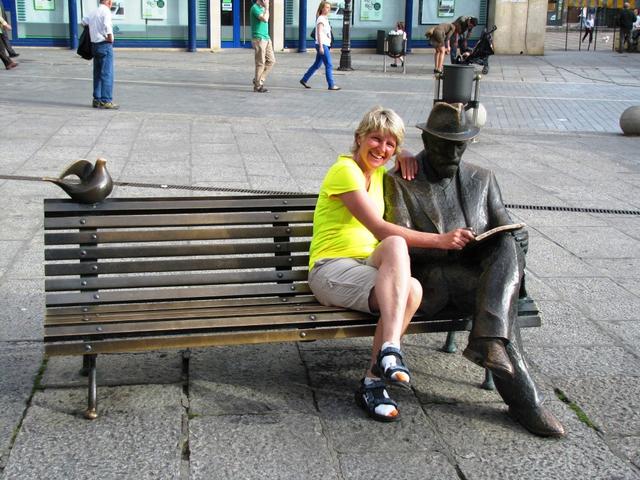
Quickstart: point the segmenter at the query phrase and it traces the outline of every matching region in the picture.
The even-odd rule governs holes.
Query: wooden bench
[[[65,355],[82,355],[89,386],[87,418],[97,418],[96,357],[101,354],[227,345],[342,338],[373,335],[376,319],[368,314],[320,305],[311,294],[307,281],[308,253],[316,195],[292,196],[250,196],[108,199],[98,204],[80,204],[71,200],[49,199],[44,201],[46,315],[44,332],[45,352],[48,356]],[[409,328],[410,333],[470,330],[471,320],[443,314],[442,318],[428,320],[417,316]],[[533,307],[519,314],[520,327],[540,326],[540,319],[534,303]],[[448,336],[448,349],[453,350],[453,335]]]

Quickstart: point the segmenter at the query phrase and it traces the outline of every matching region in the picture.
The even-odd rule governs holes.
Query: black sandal
[[[406,382],[395,380],[392,376],[394,373],[401,372],[406,374],[409,378],[411,377],[410,373],[403,360],[403,353],[400,349],[393,347],[388,347],[378,353],[376,363],[372,368],[372,373],[379,376],[392,385],[402,386],[408,388],[410,385],[410,380]],[[397,361],[396,365],[385,370],[382,367],[381,362],[382,358],[389,355],[392,355],[396,357]]]
[[[400,420],[400,413],[396,402],[386,395],[385,384],[383,380],[376,380],[367,385],[362,378],[359,389],[356,391],[355,398],[356,402],[369,416],[375,420],[383,422],[394,422]],[[375,408],[380,405],[392,405],[396,410],[398,415],[392,416],[383,415],[376,413]]]

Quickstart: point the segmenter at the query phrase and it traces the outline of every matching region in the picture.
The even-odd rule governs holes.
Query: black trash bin
[[[475,70],[473,65],[444,65],[442,99],[446,103],[461,103],[466,104],[471,100],[473,83],[475,74]]]
[[[384,30],[379,30],[377,31],[376,52],[377,54],[384,55],[384,44],[386,35],[386,31]]]
[[[403,53],[404,45],[404,39],[402,33],[396,34],[389,34],[387,38],[388,38],[388,51],[389,55],[395,58],[399,56]]]

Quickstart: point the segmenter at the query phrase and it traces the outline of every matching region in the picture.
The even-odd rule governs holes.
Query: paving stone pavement
[[[179,352],[102,356],[97,361],[101,417],[90,423],[81,417],[87,391],[76,358],[42,358],[43,280],[42,198],[65,196],[54,185],[10,177],[56,175],[73,159],[105,157],[115,181],[204,187],[202,191],[118,186],[113,196],[200,195],[235,189],[314,192],[337,154],[350,148],[354,127],[368,108],[378,103],[396,109],[408,124],[407,147],[416,152],[422,144],[414,124],[425,120],[433,100],[432,54],[428,51],[408,55],[407,74],[382,71],[382,57],[367,52],[352,54],[353,72],[335,72],[341,92],[328,92],[321,73],[312,78],[310,91],[297,83],[312,60],[311,54],[279,53],[265,95],[251,92],[252,56],[249,50],[189,53],[158,50],[116,50],[115,100],[123,106],[118,112],[91,109],[91,65],[65,49],[21,48],[20,68],[1,73],[0,110],[3,115],[0,151],[0,479],[252,479],[363,479],[391,477],[406,479],[640,479],[640,215],[512,208],[513,217],[529,224],[528,287],[542,309],[543,327],[522,332],[534,375],[551,408],[568,427],[565,440],[536,439],[510,420],[498,394],[478,388],[483,372],[459,355],[440,352],[443,335],[409,336],[404,341],[414,379],[414,390],[394,392],[402,408],[403,421],[389,425],[369,421],[353,402],[353,390],[368,360],[370,339],[194,350],[186,372]],[[622,137],[617,120],[627,107],[640,104],[640,55],[614,54],[599,48],[597,52],[548,51],[544,57],[496,56],[480,85],[480,99],[488,113],[487,125],[465,154],[465,160],[493,169],[508,204],[640,211],[640,167],[637,138]]]

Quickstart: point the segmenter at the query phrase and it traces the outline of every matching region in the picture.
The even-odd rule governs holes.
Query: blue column
[[[240,33],[241,29],[241,20],[240,13],[242,6],[240,0],[233,0],[233,46],[235,48],[241,47],[241,37]]]
[[[196,16],[196,0],[188,0],[188,46],[187,51],[192,52],[197,52],[196,43],[196,25],[197,21]]]
[[[307,0],[299,0],[299,29],[298,33],[299,37],[299,43],[298,52],[307,52],[306,43],[306,39],[307,29],[306,25],[307,19]]]
[[[69,22],[69,48],[75,51],[78,47],[78,14],[77,9],[76,0],[68,0]]]
[[[405,25],[407,37],[407,52],[411,52],[411,46],[412,42],[411,39],[412,35],[413,13],[413,0],[406,0],[405,13]]]

